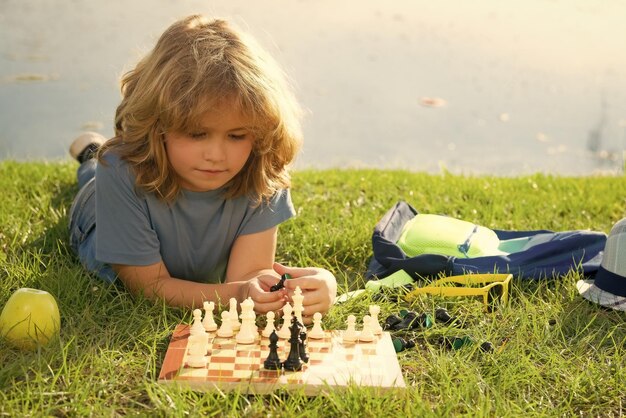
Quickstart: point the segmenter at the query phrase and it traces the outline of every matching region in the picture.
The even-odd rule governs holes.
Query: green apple
[[[0,336],[4,337],[9,343],[19,348],[33,350],[39,345],[45,345],[54,336],[58,333],[60,326],[60,316],[58,306],[54,297],[46,291],[28,288],[20,288],[8,300],[0,315]]]

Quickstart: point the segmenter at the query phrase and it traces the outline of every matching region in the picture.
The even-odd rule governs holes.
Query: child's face
[[[251,126],[251,121],[247,118],[229,101],[225,101],[213,110],[204,114],[201,118],[200,128],[191,132],[166,132],[165,137],[165,146],[169,161],[171,165],[182,181],[181,185],[184,189],[201,192],[218,189],[235,177],[244,166],[251,152],[254,139]]]

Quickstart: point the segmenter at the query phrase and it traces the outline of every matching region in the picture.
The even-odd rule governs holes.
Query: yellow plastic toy
[[[419,295],[426,294],[441,296],[482,296],[484,304],[488,311],[492,311],[495,305],[496,300],[499,298],[503,305],[508,304],[508,297],[509,283],[512,278],[512,274],[466,274],[446,277],[436,280],[423,287],[419,287],[412,290],[403,297],[406,301],[411,302],[416,299]],[[483,285],[481,288],[474,285]]]

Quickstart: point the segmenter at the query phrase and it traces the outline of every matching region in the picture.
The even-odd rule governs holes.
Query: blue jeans
[[[96,260],[95,253],[95,237],[96,217],[95,194],[95,173],[97,161],[95,158],[86,161],[81,164],[77,171],[77,175],[79,190],[70,209],[69,220],[70,246],[77,254],[82,265],[91,273],[95,274],[102,279],[109,283],[114,283],[117,277],[111,266]]]

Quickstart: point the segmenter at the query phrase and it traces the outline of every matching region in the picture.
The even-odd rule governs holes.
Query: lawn
[[[509,305],[487,314],[478,299],[425,297],[409,304],[401,298],[380,300],[382,318],[406,309],[433,314],[436,307],[444,307],[463,322],[464,328],[438,325],[413,335],[419,342],[418,346],[397,354],[408,389],[384,392],[356,387],[311,398],[297,392],[252,397],[237,393],[208,394],[162,386],[156,382],[171,332],[178,323],[191,321],[191,312],[133,298],[121,288],[105,286],[84,273],[68,245],[67,214],[75,190],[75,162],[0,162],[0,307],[21,286],[46,290],[56,296],[62,319],[60,337],[46,347],[33,352],[21,352],[0,341],[0,416],[115,416],[122,415],[177,416],[347,416],[625,416],[626,410],[626,313],[602,309],[580,298],[575,287],[579,273],[537,281],[513,280]],[[449,215],[492,228],[523,230],[535,229],[566,230],[587,229],[608,232],[613,224],[626,215],[626,177],[565,177],[538,175],[505,178],[372,170],[308,170],[294,172],[292,193],[298,216],[280,227],[277,260],[290,265],[320,265],[333,271],[339,280],[340,293],[364,287],[363,275],[372,254],[371,237],[373,226],[397,200],[404,199],[421,212]],[[348,314],[362,316],[372,302],[370,294],[335,306],[324,320],[325,329],[343,329]],[[475,343],[454,351],[436,343],[441,336],[468,336],[475,342],[489,341],[496,347],[493,353],[483,353]]]

